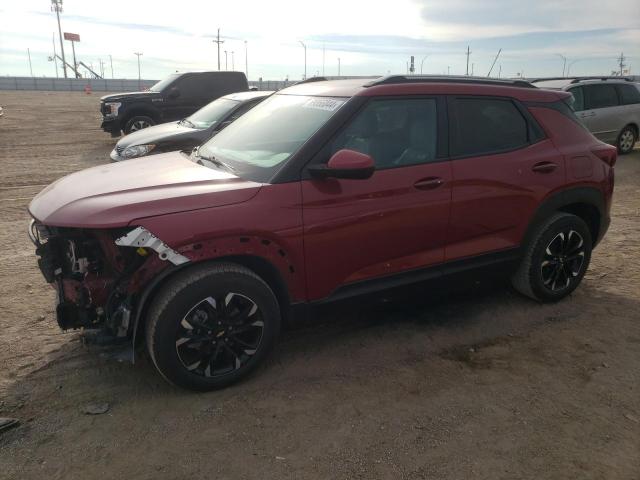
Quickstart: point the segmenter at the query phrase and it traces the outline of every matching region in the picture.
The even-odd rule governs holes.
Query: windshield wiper
[[[184,118],[177,123],[180,125],[186,125],[192,128],[195,128],[195,124],[186,118]]]
[[[207,162],[217,167],[220,167],[228,170],[232,172],[235,170],[232,167],[225,163],[219,160],[212,155],[207,156],[199,154],[200,146],[194,148],[191,155],[197,159],[196,163],[204,166],[203,162]]]

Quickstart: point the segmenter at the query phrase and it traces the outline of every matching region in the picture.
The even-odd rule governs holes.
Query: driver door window
[[[368,104],[332,143],[331,154],[343,149],[350,149],[373,156],[376,166],[376,170],[380,170],[432,162],[436,159],[437,133],[437,114],[436,99],[423,99],[375,100]]]

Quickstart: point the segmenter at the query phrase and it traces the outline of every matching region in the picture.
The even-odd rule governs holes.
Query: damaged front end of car
[[[162,271],[187,263],[188,259],[169,247],[143,227],[111,229],[91,229],[56,227],[48,226],[32,220],[29,227],[29,235],[36,248],[39,267],[46,281],[54,287],[57,293],[56,317],[61,330],[82,329],[98,333],[102,343],[116,343],[135,338],[135,333],[143,302],[149,289],[149,285],[161,276]]]

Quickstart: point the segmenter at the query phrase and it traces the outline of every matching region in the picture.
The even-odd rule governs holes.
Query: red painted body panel
[[[198,165],[179,152],[173,152],[90,168],[67,176],[48,186],[34,198],[29,207],[31,215],[42,223],[61,227],[106,228],[127,226],[133,218],[144,217],[238,203],[248,200],[259,191],[261,184],[245,181],[227,172]]]
[[[276,266],[289,289],[291,301],[301,301],[306,299],[306,287],[304,271],[304,257],[302,229],[301,184],[293,183],[266,185],[251,199],[243,203],[196,210],[133,220],[129,224],[143,226],[160,238],[171,247],[179,251],[192,260],[197,261],[236,255],[251,255],[261,257]]]
[[[518,246],[533,215],[543,199],[564,186],[565,182],[564,159],[550,140],[545,140],[528,147],[513,152],[460,159],[452,161],[453,181],[453,193],[450,225],[447,237],[446,260],[453,260]],[[535,173],[531,167],[541,162],[552,162],[558,166],[554,171],[547,173]]]
[[[444,260],[445,231],[448,220],[451,195],[451,162],[442,162],[378,171],[367,181],[330,179],[325,181],[311,180],[302,182],[305,252],[309,299],[325,298],[340,285],[440,263]],[[414,184],[425,178],[442,178],[443,184],[432,190],[422,190],[415,188]]]

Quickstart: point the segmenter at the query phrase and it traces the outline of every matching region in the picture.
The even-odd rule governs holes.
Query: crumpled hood
[[[28,210],[34,218],[46,225],[64,227],[93,228],[109,228],[127,226],[136,219],[178,212],[233,204],[247,201],[257,194],[262,184],[244,180],[225,170],[214,169],[196,164],[179,151],[94,167],[68,175],[49,185],[32,200]]]

